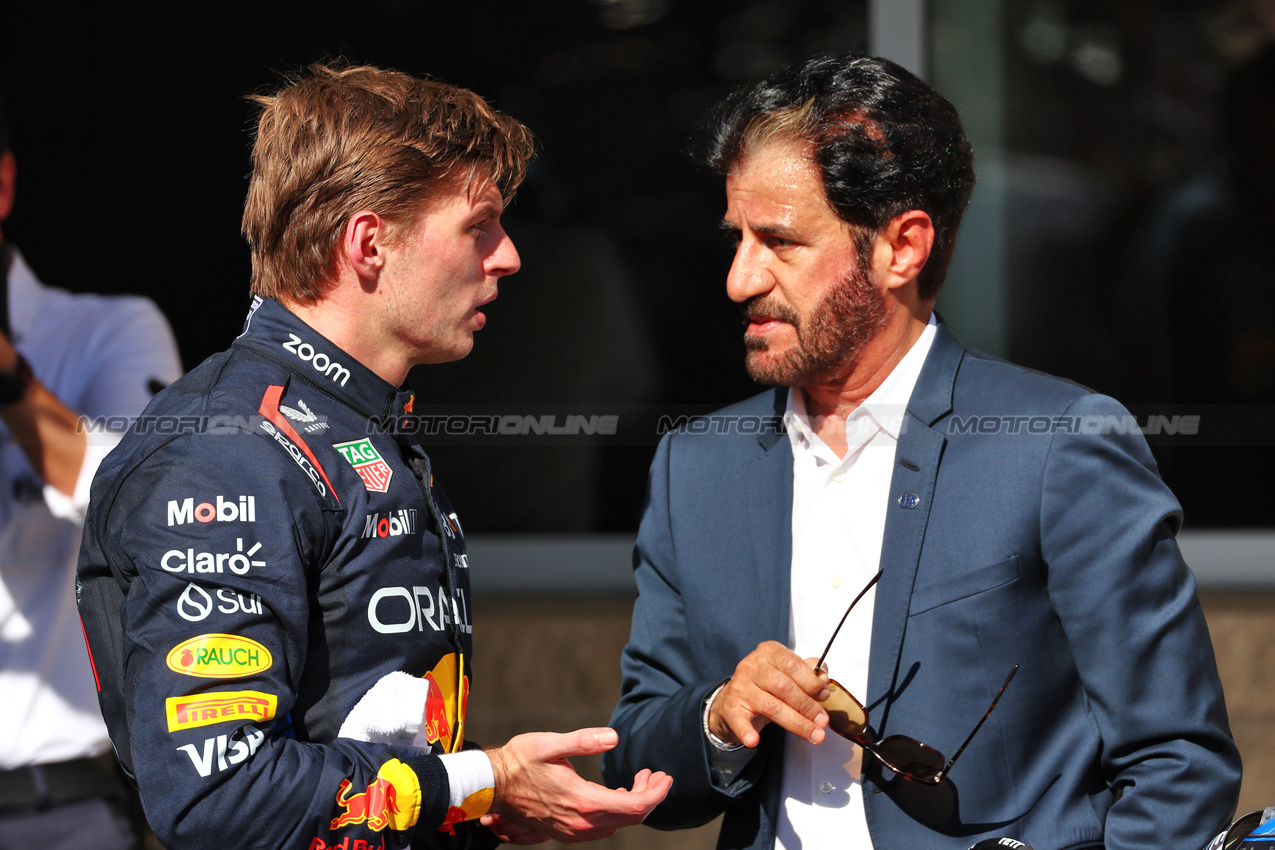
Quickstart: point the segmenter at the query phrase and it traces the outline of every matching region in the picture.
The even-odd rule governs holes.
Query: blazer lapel
[[[903,430],[899,438],[882,545],[881,566],[884,574],[876,589],[870,655],[868,696],[879,717],[876,728],[884,728],[890,704],[889,698],[898,682],[900,653],[907,622],[909,604],[933,500],[938,470],[947,439],[931,426],[951,411],[954,380],[965,350],[941,321],[935,338],[908,405]]]
[[[793,459],[788,438],[781,427],[788,392],[780,387],[773,394],[773,413],[776,427],[764,429],[757,439],[756,453],[744,461],[742,469],[754,559],[751,572],[757,599],[768,601],[754,608],[753,634],[746,640],[750,651],[758,642],[768,639],[786,643],[788,639],[791,589],[790,585]]]

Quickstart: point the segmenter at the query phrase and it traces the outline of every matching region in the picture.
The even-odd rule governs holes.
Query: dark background
[[[106,3],[71,0],[7,3],[0,7],[0,70],[19,167],[16,207],[4,230],[46,284],[79,291],[144,293],[171,319],[188,370],[236,336],[248,305],[249,256],[238,227],[248,172],[253,110],[244,95],[278,86],[281,74],[327,57],[391,67],[472,88],[532,127],[540,152],[505,222],[523,258],[522,272],[505,280],[469,359],[414,371],[412,381],[423,411],[619,415],[617,438],[437,441],[430,454],[472,532],[630,531],[636,527],[659,412],[705,411],[756,392],[742,367],[739,315],[723,294],[730,251],[716,228],[724,207],[720,179],[695,169],[684,151],[702,113],[732,89],[817,52],[866,47],[864,0],[547,0],[469,4],[400,0],[355,3]],[[1151,441],[1194,526],[1269,526],[1275,505],[1272,414],[1275,410],[1275,273],[1261,233],[1269,233],[1275,115],[1269,29],[1253,0],[1106,3],[1095,0],[1018,0],[1006,4],[997,34],[938,32],[934,39],[985,38],[1003,57],[1007,228],[1008,357],[1073,378],[1146,411],[1204,412],[1207,434],[1192,441]]]

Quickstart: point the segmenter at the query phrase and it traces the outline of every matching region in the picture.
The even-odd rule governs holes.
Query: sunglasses
[[[1205,850],[1237,850],[1245,846],[1245,842],[1251,834],[1256,836],[1250,846],[1261,842],[1275,841],[1275,829],[1270,822],[1275,816],[1275,808],[1266,809],[1250,812],[1233,822],[1230,827],[1211,842]]]
[[[943,781],[957,760],[995,708],[1001,696],[1019,669],[1014,665],[985,713],[949,761],[936,749],[907,736],[892,735],[880,740],[869,727],[867,710],[849,691],[831,678],[828,683],[830,696],[820,703],[829,716],[829,728],[837,734],[861,746],[886,768],[907,779],[929,785],[938,785]],[[819,672],[842,626],[857,603],[879,580],[883,574],[880,569],[854,599],[839,622],[814,670]]]

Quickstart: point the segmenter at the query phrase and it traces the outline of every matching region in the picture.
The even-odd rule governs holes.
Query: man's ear
[[[875,240],[875,262],[879,280],[885,289],[895,290],[915,280],[929,258],[935,236],[933,223],[928,214],[920,210],[910,210],[891,219]]]
[[[0,222],[6,220],[10,214],[12,209],[15,191],[16,161],[11,151],[7,151],[0,155]]]
[[[386,256],[385,250],[388,240],[388,223],[376,213],[369,210],[360,210],[350,217],[343,232],[340,247],[350,266],[361,281],[375,282],[384,268]]]

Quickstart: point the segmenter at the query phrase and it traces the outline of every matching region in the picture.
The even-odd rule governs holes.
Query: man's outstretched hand
[[[568,733],[529,733],[513,737],[505,746],[487,749],[496,782],[492,808],[481,820],[502,840],[517,844],[531,844],[553,839],[564,842],[588,841],[611,836],[620,827],[639,824],[668,793],[673,779],[665,773],[643,770],[635,776],[632,788],[613,790],[581,778],[568,760],[571,756],[601,754],[618,744],[618,734],[610,728],[585,728]]]

